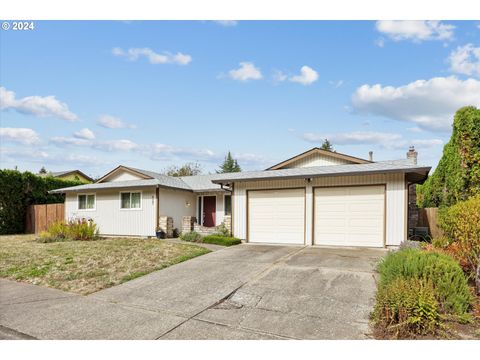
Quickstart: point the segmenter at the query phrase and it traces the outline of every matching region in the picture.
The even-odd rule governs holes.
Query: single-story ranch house
[[[65,193],[65,218],[91,218],[97,223],[103,235],[154,236],[159,227],[171,236],[173,227],[183,231],[195,230],[204,233],[223,223],[232,230],[234,236],[251,243],[261,243],[380,247],[397,246],[407,238],[408,188],[410,184],[424,182],[431,168],[417,165],[417,153],[412,147],[403,160],[373,162],[372,156],[367,160],[318,148],[314,148],[262,171],[254,171],[181,177],[172,177],[149,171],[123,166],[117,167],[92,184],[53,190],[58,193]]]

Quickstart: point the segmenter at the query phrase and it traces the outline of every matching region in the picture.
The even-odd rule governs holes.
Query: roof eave
[[[234,179],[233,178],[227,179],[212,180],[213,183],[218,184],[223,184],[239,182],[256,181],[274,180],[291,179],[300,179],[322,177],[352,176],[357,175],[382,174],[380,173],[408,173],[425,172],[425,180],[431,168],[432,167],[418,167],[420,168],[402,169],[385,169],[381,170],[359,171],[342,172],[336,173],[314,174],[292,175],[279,176],[257,177]]]

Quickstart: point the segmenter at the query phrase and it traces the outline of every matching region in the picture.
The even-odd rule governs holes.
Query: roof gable
[[[304,167],[328,166],[335,165],[362,164],[371,163],[371,161],[332,151],[321,149],[316,147],[270,167],[265,170],[273,170],[293,168]]]
[[[96,181],[96,183],[110,182],[121,181],[137,180],[146,179],[152,179],[153,177],[131,168],[120,165]]]

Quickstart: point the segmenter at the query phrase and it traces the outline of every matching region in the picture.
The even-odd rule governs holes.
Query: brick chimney
[[[411,146],[410,145],[409,150],[406,155],[407,155],[407,159],[411,160],[415,164],[417,164],[417,158],[418,154],[414,147],[415,146]]]

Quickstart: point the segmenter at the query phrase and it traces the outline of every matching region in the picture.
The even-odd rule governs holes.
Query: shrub
[[[179,232],[178,228],[174,228],[172,232],[172,237],[174,238],[178,238],[179,236]]]
[[[61,180],[50,176],[44,177],[38,176],[29,172],[20,172],[16,170],[6,170],[0,170],[0,234],[8,234],[23,233],[25,229],[26,210],[29,205],[36,204],[43,204],[64,202],[64,194],[48,194],[49,190],[83,184],[81,182]]]
[[[84,241],[95,240],[98,236],[99,230],[93,220],[88,220],[83,218],[81,219],[73,219],[68,221],[67,228],[68,228],[67,232],[69,237],[74,240]]]
[[[201,242],[202,240],[202,236],[198,233],[194,231],[190,231],[192,232],[185,232],[180,235],[180,239],[184,241],[195,242]]]
[[[226,237],[230,237],[231,236],[231,232],[230,229],[227,228],[224,222],[223,222],[218,226],[216,228],[217,233]]]
[[[49,226],[48,230],[40,233],[36,241],[43,243],[47,243],[59,241],[71,240],[88,241],[97,239],[99,231],[96,224],[92,220],[80,219],[71,219],[66,223],[59,221],[54,223]]]
[[[389,253],[379,265],[378,270],[380,273],[379,288],[386,287],[398,278],[423,280],[431,283],[434,289],[440,308],[443,312],[459,315],[465,314],[469,310],[472,300],[472,295],[468,286],[467,279],[460,266],[451,256],[434,252],[427,252],[415,249],[405,249],[395,252]]]
[[[440,236],[440,237],[435,238],[432,240],[432,244],[434,248],[441,249],[446,249],[452,242],[448,237],[444,236]]]
[[[451,207],[442,209],[439,213],[439,225],[448,239],[452,243],[450,247],[450,251],[454,257],[461,262],[465,263],[468,268],[469,274],[473,277],[480,265],[480,194],[479,194],[467,200],[459,202]]]
[[[219,245],[228,246],[236,245],[241,243],[241,240],[237,238],[233,237],[225,236],[221,234],[214,234],[206,236],[202,239],[202,243],[207,243]]]
[[[376,325],[381,327],[387,334],[402,337],[411,334],[427,334],[434,333],[439,323],[438,303],[435,296],[435,292],[431,282],[419,279],[411,278],[407,279],[399,277],[386,285],[379,288],[376,297],[376,303],[372,317]]]

